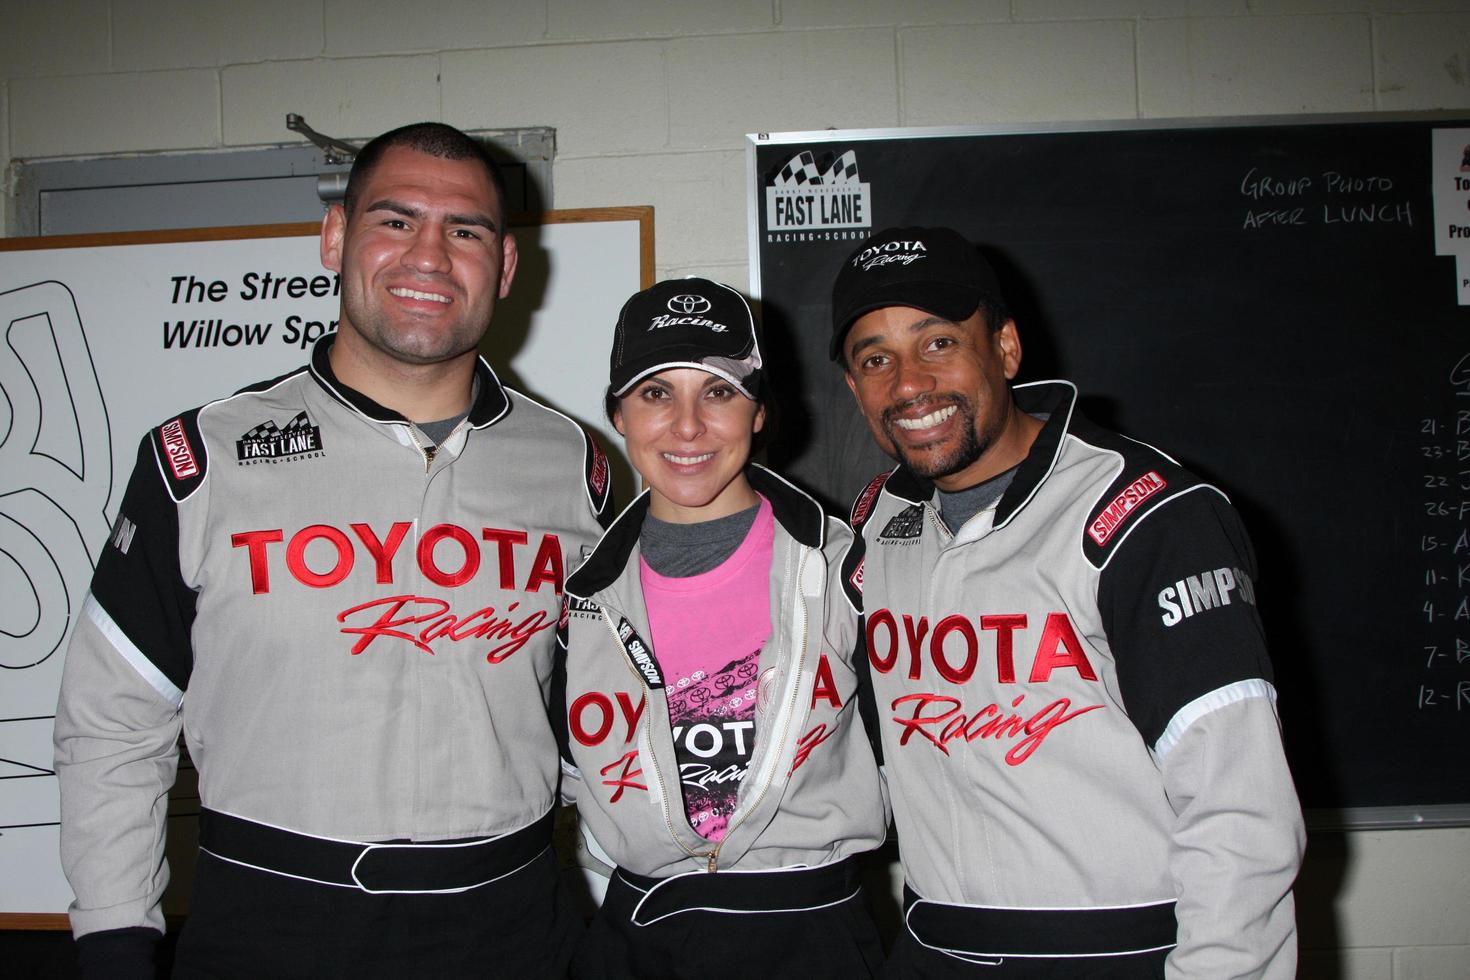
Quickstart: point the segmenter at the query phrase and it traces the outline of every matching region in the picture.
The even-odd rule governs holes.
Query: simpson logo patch
[[[1157,472],[1151,471],[1138,478],[1104,507],[1088,528],[1088,534],[1098,546],[1105,545],[1138,506],[1151,497],[1167,487],[1167,483]]]
[[[618,628],[618,638],[623,645],[627,655],[634,666],[644,678],[651,689],[661,689],[665,686],[660,669],[646,645],[626,619],[621,619]]]
[[[609,466],[607,458],[594,438],[591,442],[593,454],[590,479],[591,485],[596,495],[600,497],[606,492],[609,474]]]
[[[109,542],[126,556],[137,531],[137,526],[129,519],[120,513],[113,527]]]
[[[863,593],[863,575],[865,564],[865,558],[863,558],[849,578],[849,581],[859,595]]]
[[[922,506],[912,505],[893,517],[879,534],[878,541],[908,540],[920,537],[922,531],[923,517]]]
[[[1189,575],[1165,587],[1158,593],[1157,602],[1162,611],[1161,622],[1167,628],[1195,615],[1232,604],[1232,595],[1249,605],[1256,606],[1255,586],[1248,573],[1241,568],[1228,566]]]
[[[878,494],[888,478],[888,474],[884,473],[873,479],[860,495],[853,507],[851,515],[851,523],[854,528],[858,527],[864,523],[870,514]]]
[[[162,439],[165,449],[168,462],[175,478],[181,480],[198,475],[199,469],[195,453],[187,437],[181,420],[175,419],[165,424],[161,430]]]
[[[324,455],[319,427],[312,423],[306,412],[301,411],[283,427],[278,427],[274,420],[268,420],[254,427],[237,440],[237,457],[240,465],[252,465],[262,463],[277,463],[292,459]]]

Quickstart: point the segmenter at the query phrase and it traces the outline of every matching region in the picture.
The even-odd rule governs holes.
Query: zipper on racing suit
[[[420,440],[416,429],[411,423],[408,430],[413,444],[423,456],[425,465],[424,474],[428,474],[438,453],[438,445],[424,445]]]
[[[955,537],[955,533],[950,531],[935,507],[926,502],[919,505],[927,514],[939,536],[941,550],[936,560],[936,569],[944,557],[943,547]],[[940,576],[936,574],[930,574],[925,585],[923,599],[925,612],[936,607],[936,597]]]
[[[804,661],[808,626],[805,602],[801,592],[801,580],[810,549],[803,548],[794,579],[798,596],[796,605],[800,619],[799,641],[794,651],[794,661],[790,666],[786,676],[793,678],[791,699],[780,716],[782,721],[779,737],[767,746],[778,747],[785,744],[791,721],[796,709],[796,702],[800,689],[799,678]],[[723,843],[748,814],[756,810],[769,789],[774,777],[773,773],[764,782],[758,794],[748,807],[737,809],[737,818],[727,825],[725,836],[708,856],[708,872],[717,872],[717,857]],[[757,677],[757,690],[759,685],[759,677]]]

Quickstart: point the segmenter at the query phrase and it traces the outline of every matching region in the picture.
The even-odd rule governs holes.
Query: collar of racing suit
[[[338,379],[331,367],[329,355],[336,333],[329,333],[316,342],[311,354],[310,373],[318,384],[335,399],[375,422],[392,425],[410,425],[409,420],[399,413],[376,402],[364,394],[346,385]],[[468,421],[473,428],[482,428],[493,424],[503,418],[509,409],[509,398],[494,372],[482,356],[477,356],[475,365],[476,395],[467,415]]]
[[[624,570],[641,534],[644,518],[650,505],[649,491],[645,490],[624,510],[607,530],[591,555],[566,582],[566,591],[579,598],[588,598],[612,584]],[[746,467],[746,475],[752,487],[771,502],[774,519],[800,544],[817,549],[824,545],[825,521],[821,507],[814,499],[773,472],[756,463]]]

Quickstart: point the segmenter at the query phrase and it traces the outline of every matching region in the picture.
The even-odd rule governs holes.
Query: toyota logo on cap
[[[673,297],[667,302],[667,307],[671,312],[686,315],[702,314],[709,311],[712,305],[708,299],[695,294],[681,294]]]

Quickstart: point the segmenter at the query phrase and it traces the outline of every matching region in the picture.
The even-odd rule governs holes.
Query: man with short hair
[[[475,350],[515,275],[517,246],[506,226],[504,184],[482,147],[454,128],[425,122],[383,134],[357,154],[343,205],[331,206],[322,224],[321,261],[341,277],[340,329],[317,343],[307,367],[174,417],[144,437],[113,536],[105,548],[68,652],[56,724],[64,867],[77,898],[70,911],[85,976],[152,977],[153,948],[163,925],[165,807],[182,729],[199,774],[201,851],[175,976],[561,976],[581,921],[560,889],[549,833],[559,768],[546,703],[563,578],[597,536],[609,508],[607,460],[571,420],[503,386]]]
[[[1271,669],[1256,608],[1254,553],[1226,497],[1153,448],[1093,426],[1075,411],[1076,390],[1064,381],[1011,386],[1021,361],[1021,342],[991,268],[968,241],[948,228],[897,228],[877,233],[848,258],[834,282],[832,349],[877,443],[900,463],[864,489],[851,512],[859,536],[845,566],[847,588],[864,613],[871,683],[905,875],[905,926],[888,967],[894,977],[1294,977],[1296,948],[1292,886],[1304,846],[1300,811],[1281,745]]]

